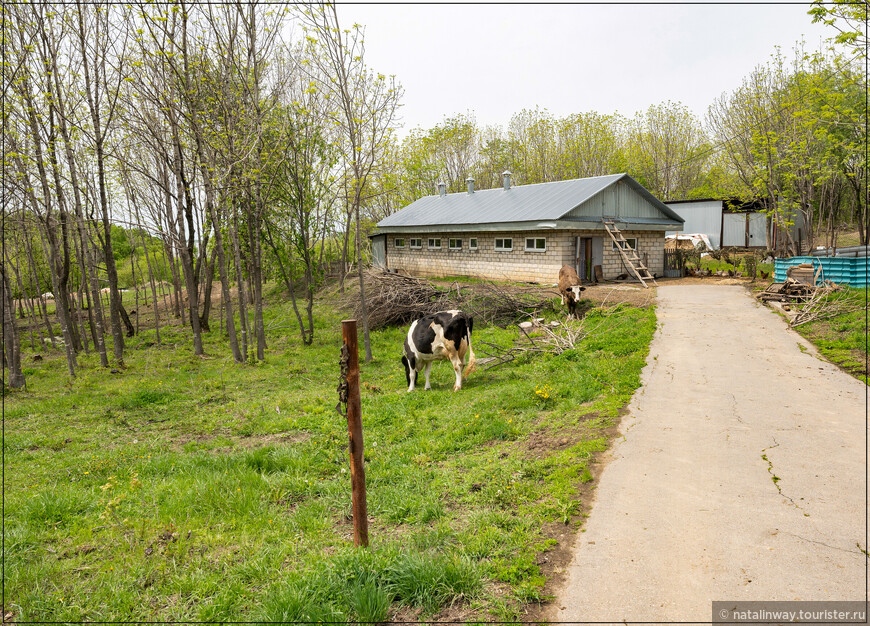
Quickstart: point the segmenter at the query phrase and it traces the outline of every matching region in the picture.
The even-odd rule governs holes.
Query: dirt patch
[[[285,432],[256,436],[232,438],[237,447],[248,449],[254,449],[275,443],[284,444],[293,444],[308,441],[311,437],[310,433],[299,431],[287,431]]]
[[[742,277],[722,277],[718,276],[698,277],[687,276],[680,278],[658,278],[657,281],[661,286],[682,285],[696,285],[700,284],[717,285],[739,285],[752,286],[755,284],[767,286],[772,281],[758,279],[754,280]]]
[[[535,431],[527,438],[519,443],[518,447],[523,448],[527,458],[540,458],[548,456],[553,452],[567,448],[589,438],[591,430],[586,426],[586,422],[600,417],[599,412],[590,412],[578,417],[577,425],[570,429],[564,429],[557,433],[545,430]],[[602,434],[607,435],[608,429],[596,431],[595,436]]]
[[[590,301],[596,305],[607,304],[611,305],[624,304],[640,307],[646,307],[653,303],[656,294],[655,287],[645,288],[638,283],[633,283],[621,281],[611,281],[602,283],[586,285],[581,299]],[[541,285],[537,286],[543,297],[554,298],[560,298],[557,285]],[[565,310],[557,301],[556,310]],[[528,290],[529,286],[524,284],[523,289]]]
[[[415,624],[419,622],[419,617],[422,612],[422,608],[416,608],[404,606],[401,606],[389,616],[389,622],[401,623],[406,622]],[[444,620],[448,622],[452,620]]]
[[[287,432],[274,433],[263,435],[239,436],[222,433],[210,434],[187,434],[175,438],[171,446],[172,451],[181,452],[187,444],[193,442],[204,444],[218,438],[231,441],[233,445],[211,448],[203,447],[206,451],[214,453],[224,453],[234,450],[251,450],[261,448],[271,444],[285,445],[299,443],[309,440],[311,436],[308,432],[298,431],[285,431]]]
[[[588,286],[582,295],[584,299],[592,300],[596,305],[605,304],[609,305],[626,304],[638,307],[647,307],[654,303],[656,292],[655,287],[645,288],[638,284],[630,284],[622,282],[607,282]]]

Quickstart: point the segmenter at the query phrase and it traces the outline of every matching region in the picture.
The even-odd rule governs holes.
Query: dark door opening
[[[581,279],[586,282],[593,282],[594,278],[593,272],[592,253],[592,240],[591,236],[586,238],[581,238]]]

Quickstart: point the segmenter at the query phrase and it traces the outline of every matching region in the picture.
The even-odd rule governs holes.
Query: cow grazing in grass
[[[585,287],[581,286],[581,281],[574,268],[568,265],[564,265],[559,272],[559,277],[558,286],[562,301],[562,305],[567,304],[569,317],[577,317],[576,312],[576,306],[580,299],[580,292],[585,290]]]
[[[476,359],[473,352],[471,339],[473,323],[473,318],[458,310],[449,310],[426,316],[412,323],[404,343],[404,352],[402,359],[410,392],[414,390],[419,370],[425,369],[425,389],[430,390],[430,371],[433,360],[446,359],[452,363],[456,377],[453,390],[458,391],[462,386],[463,376],[467,377],[474,368]],[[467,352],[470,357],[463,373],[462,364]]]

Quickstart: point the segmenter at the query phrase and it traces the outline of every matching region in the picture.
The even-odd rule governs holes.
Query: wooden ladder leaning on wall
[[[616,225],[614,219],[603,217],[602,222],[605,229],[617,247],[625,263],[631,270],[645,288],[649,288],[645,281],[650,281],[657,286],[654,276],[649,271],[643,263],[636,250],[631,248],[622,233]]]

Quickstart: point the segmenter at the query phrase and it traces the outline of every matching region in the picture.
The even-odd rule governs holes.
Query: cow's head
[[[569,293],[572,294],[574,302],[579,302],[580,298],[580,292],[585,290],[585,287],[576,285],[569,288]]]

